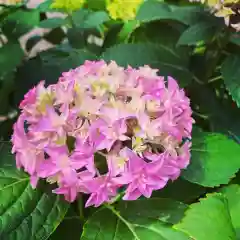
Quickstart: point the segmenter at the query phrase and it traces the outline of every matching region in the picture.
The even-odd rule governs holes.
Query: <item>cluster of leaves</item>
[[[155,240],[207,240],[235,240],[240,239],[240,184],[239,180],[240,158],[239,136],[240,104],[240,35],[225,26],[223,19],[214,17],[199,4],[190,4],[185,1],[167,1],[147,0],[140,7],[134,20],[127,21],[111,20],[102,1],[87,1],[83,8],[60,17],[48,17],[51,12],[51,0],[48,0],[34,9],[29,9],[24,5],[0,7],[0,174],[0,240],[25,240],[64,239],[101,240],[129,239],[142,240],[148,239]],[[28,176],[21,171],[16,170],[14,157],[11,153],[9,142],[12,132],[12,126],[17,116],[17,107],[24,94],[41,80],[45,79],[47,84],[56,82],[61,73],[82,64],[86,60],[95,59],[114,60],[120,65],[137,67],[146,64],[159,69],[161,74],[173,76],[186,91],[191,100],[196,123],[192,138],[193,142],[191,164],[182,174],[180,179],[167,185],[162,191],[157,191],[151,199],[142,199],[132,202],[117,201],[97,209],[92,208],[84,209],[84,197],[79,196],[78,202],[70,205],[60,197],[52,194],[49,186],[42,182],[36,191],[31,188]],[[37,27],[48,29],[44,35],[35,35],[29,38],[24,49],[19,42],[20,37]],[[31,52],[35,45],[44,40],[54,45],[52,48],[32,56]]]

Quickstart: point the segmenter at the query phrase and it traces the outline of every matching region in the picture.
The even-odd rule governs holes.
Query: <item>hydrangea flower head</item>
[[[16,155],[17,168],[22,168],[30,174],[32,187],[36,187],[37,179],[46,179],[50,184],[54,183],[58,185],[54,193],[64,195],[66,200],[73,202],[81,192],[89,195],[86,206],[94,205],[98,206],[105,202],[111,201],[118,193],[119,189],[125,189],[124,200],[134,200],[142,196],[149,198],[154,190],[162,189],[169,180],[174,180],[178,178],[182,169],[187,167],[190,159],[191,135],[193,121],[191,114],[190,101],[174,79],[169,76],[166,82],[164,77],[157,75],[157,70],[146,66],[136,69],[129,67],[125,69],[119,66],[114,62],[107,63],[103,61],[86,61],[84,65],[64,73],[56,84],[45,86],[43,81],[27,93],[20,104],[21,114],[14,126],[14,132],[12,137],[13,151]]]

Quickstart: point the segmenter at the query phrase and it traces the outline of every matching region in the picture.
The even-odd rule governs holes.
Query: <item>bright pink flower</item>
[[[60,115],[55,111],[53,107],[47,107],[46,114],[46,115],[41,118],[37,124],[34,130],[36,131],[51,132],[56,132],[64,126],[67,118],[68,111],[66,108],[66,112],[65,112]]]
[[[51,177],[58,175],[60,176],[60,182],[65,182],[70,185],[76,183],[78,178],[77,179],[77,174],[76,170],[82,167],[82,165],[77,165],[75,160],[70,157],[66,146],[61,146],[63,147],[58,147],[46,148],[45,150],[46,152],[49,156],[41,165],[38,171],[38,176],[42,178],[46,178]]]
[[[151,196],[153,190],[161,189],[167,184],[168,178],[160,174],[160,171],[164,163],[164,156],[162,155],[157,161],[151,162],[146,162],[132,151],[130,149],[126,149],[126,153],[124,153],[128,156],[127,167],[127,177],[131,179],[131,181],[126,189],[126,193],[123,199],[128,200],[135,200],[142,195],[148,198]]]
[[[75,148],[72,154],[71,153],[72,165],[75,169],[82,169],[80,168],[85,167],[89,170],[88,171],[95,175],[96,171],[94,163],[94,154],[95,150],[94,145],[80,138],[77,138]]]
[[[100,176],[88,181],[85,181],[85,185],[91,195],[86,203],[86,207],[93,205],[96,207],[100,206],[102,203],[110,201],[112,197],[116,196],[118,188],[122,186],[122,184],[120,184],[113,178],[109,175],[104,175],[106,176]]]
[[[12,137],[13,147],[12,152],[17,154],[16,155],[16,163],[18,168],[24,167],[25,171],[26,171],[31,175],[35,174],[36,171],[38,167],[44,159],[44,152],[40,149],[39,149],[34,145],[29,142],[27,138],[27,134],[25,133],[24,126],[25,117],[22,115],[15,124],[14,127],[14,133]]]
[[[170,77],[166,83],[163,76],[158,76],[156,70],[146,66],[135,69],[129,66],[126,70],[113,62],[107,63],[103,61],[86,61],[84,65],[63,73],[56,84],[45,87],[43,81],[27,93],[20,105],[21,114],[14,127],[14,132],[12,137],[13,151],[16,155],[16,163],[18,168],[22,168],[30,174],[32,187],[36,187],[39,178],[45,179],[50,183],[56,183],[57,187],[53,192],[63,195],[67,201],[73,202],[79,194],[90,194],[85,206],[98,206],[114,197],[122,186],[126,189],[124,200],[133,200],[142,196],[151,197],[152,191],[162,189],[169,180],[174,180],[179,177],[181,170],[189,166],[191,142],[186,142],[182,145],[183,140],[191,138],[192,125],[194,121],[191,116],[190,102],[183,90],[179,88],[177,81]]]
[[[36,87],[34,87],[34,88],[29,91],[29,92],[24,95],[24,100],[22,100],[19,107],[22,109],[27,105],[30,105],[35,104],[36,100]]]

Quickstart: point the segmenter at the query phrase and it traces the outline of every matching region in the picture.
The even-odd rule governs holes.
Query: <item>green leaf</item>
[[[239,46],[240,46],[240,33],[238,32],[239,33],[235,33],[230,36],[230,42],[235,44]]]
[[[87,16],[92,12],[86,9],[80,9],[80,10],[73,12],[71,17],[73,25],[75,25],[72,27],[77,27],[82,28],[83,25],[85,20],[87,17]]]
[[[228,201],[228,204],[231,217],[233,226],[235,228],[236,236],[237,234],[237,239],[240,239],[240,217],[239,219],[240,211],[240,200],[239,202],[240,196],[240,185],[237,184],[233,184],[222,188],[220,191],[220,192],[224,194]]]
[[[51,84],[56,83],[59,77],[61,76],[62,72],[68,71],[72,68],[79,66],[87,60],[92,60],[96,59],[96,56],[84,50],[75,50],[70,47],[65,50],[61,49],[53,49],[43,52],[39,55],[34,58],[27,61],[20,67],[17,73],[16,77],[16,81],[21,83],[21,87],[17,88],[15,92],[15,99],[17,106],[27,91],[34,86],[44,78],[47,84]],[[24,82],[21,80],[24,79]],[[31,71],[28,70],[31,69]]]
[[[39,11],[34,9],[30,10],[26,10],[20,9],[19,10],[8,16],[7,20],[13,21],[17,21],[20,24],[32,26],[37,26],[39,24],[40,18]]]
[[[188,29],[183,32],[177,44],[180,45],[196,45],[199,41],[203,41],[207,42],[211,40],[214,36],[216,31],[215,32],[215,28],[208,22],[200,22],[196,24],[189,27]]]
[[[37,6],[37,10],[41,12],[46,12],[57,11],[55,10],[50,8],[52,7],[50,7],[53,2],[53,0],[45,0],[45,1],[41,3]]]
[[[201,240],[211,239],[212,240],[235,240],[236,236],[231,222],[231,218],[229,213],[228,208],[227,200],[219,193],[211,194],[207,195],[207,198],[201,199],[199,203],[195,203],[191,205],[187,211],[186,210],[185,216],[182,221],[174,226],[175,229],[180,230],[186,233],[192,237],[192,239]]]
[[[84,28],[95,28],[104,23],[105,22],[109,21],[110,19],[107,13],[103,11],[97,11],[92,13],[87,16],[84,22]]]
[[[137,14],[136,19],[142,22],[149,22],[159,20],[173,20],[181,22],[185,24],[190,25],[197,22],[199,19],[201,15],[199,14],[203,11],[201,7],[191,6],[176,6],[167,4],[162,2],[154,1],[145,1],[140,7]]]
[[[160,69],[160,74],[165,76],[170,75],[176,78],[179,82],[181,86],[186,86],[191,80],[192,76],[187,67],[189,63],[179,55],[174,50],[167,46],[147,43],[148,44],[144,44],[140,43],[138,44],[120,44],[107,49],[103,54],[101,58],[107,61],[115,60],[119,65],[125,66],[130,65],[133,67],[139,67],[145,65],[150,65],[151,67]]]
[[[0,165],[1,167],[8,166],[6,167],[11,167],[15,165],[15,160],[12,154],[11,155],[11,151],[12,145],[11,147],[10,143],[8,144],[0,141]]]
[[[239,109],[236,108],[237,111],[234,111],[231,103],[225,105],[222,99],[217,98],[216,94],[214,90],[211,86],[207,85],[202,85],[192,84],[189,92],[191,101],[201,107],[200,108],[199,112],[203,114],[208,116],[208,120],[207,125],[208,123],[207,131],[218,132],[228,135],[231,131],[231,135],[233,134],[240,137],[240,133],[239,122],[240,122]],[[202,62],[199,62],[198,66],[200,67]],[[206,68],[203,68],[202,70],[202,71]]]
[[[71,233],[71,240],[79,240],[81,235],[82,222],[81,222],[80,218],[77,214],[73,208],[74,205],[71,205],[68,211],[68,212],[61,223],[57,228],[54,233],[50,236],[49,240],[65,240],[69,238],[69,234]]]
[[[16,68],[21,62],[24,56],[24,53],[19,43],[13,43],[9,42],[1,47],[0,50],[0,76],[3,75],[5,75]]]
[[[158,44],[164,46],[166,46],[171,49],[178,54],[183,56],[187,55],[188,57],[188,49],[185,47],[176,47],[176,44],[180,36],[180,34],[179,30],[175,28],[176,25],[168,23],[169,22],[162,22],[157,21],[146,24],[145,24],[139,27],[133,32],[131,36],[131,40],[135,42],[140,42],[144,43],[148,42]],[[158,31],[155,30],[158,29]],[[182,54],[185,53],[184,55]]]
[[[106,9],[106,1],[104,0],[97,0],[99,1],[93,0],[88,0],[87,3],[87,8],[92,10],[97,11]]]
[[[197,184],[195,184],[181,178],[178,178],[178,179],[172,182],[168,182],[167,187],[166,185],[163,189],[159,190],[153,192],[152,197],[168,198],[172,199],[186,203],[192,202],[200,196],[206,193],[207,189]]]
[[[138,20],[142,22],[148,22],[157,20],[170,19],[171,17],[171,13],[172,13],[171,9],[168,4],[162,2],[152,1],[145,1],[140,7],[138,11],[136,16],[136,20]]]
[[[231,55],[227,57],[223,63],[221,70],[223,78],[225,84],[227,89],[231,95],[233,100],[237,103],[238,107],[240,107],[240,67],[239,69],[240,63],[240,56],[236,55]]]
[[[0,109],[0,114],[8,114],[10,110],[11,94],[13,92],[15,83],[14,82],[14,73],[13,71],[1,77],[2,83],[1,81],[0,96],[0,102],[2,103]],[[3,126],[4,125],[0,124],[1,128],[0,129],[1,134],[8,129],[5,128],[4,131],[2,128]],[[12,131],[12,127],[11,125],[11,129]]]
[[[239,153],[240,155],[240,145],[228,138],[223,134],[213,133],[200,132],[194,131],[192,138],[191,160],[190,164],[187,169],[183,171],[183,177],[191,182],[199,184],[203,186],[211,187],[218,186],[221,184],[227,184],[230,180],[240,168]]]
[[[74,48],[78,49],[83,48],[85,47],[87,43],[86,39],[85,32],[82,28],[69,28],[67,33],[67,37],[70,45]]]
[[[64,25],[68,22],[67,19],[58,17],[54,17],[56,18],[49,18],[44,20],[39,23],[39,27],[42,28],[55,28],[60,27]]]
[[[124,27],[124,24],[122,23],[116,23],[112,25],[111,25],[105,35],[104,42],[102,47],[102,51],[104,51],[108,48],[112,46],[116,45],[116,43],[120,43],[122,42],[118,42],[120,37],[121,36],[119,36]],[[124,40],[123,38],[122,40]]]
[[[171,11],[172,9],[171,19],[174,20],[178,21],[187,25],[192,25],[200,21],[201,19],[205,14],[204,10],[202,6],[180,6],[170,5]]]
[[[3,22],[1,27],[3,34],[9,39],[13,39],[11,40],[15,41],[21,36],[27,33],[35,27],[38,26],[40,19],[40,15],[38,11],[36,10],[24,10],[20,9],[9,15],[8,16]]]
[[[123,42],[127,43],[131,35],[138,26],[139,28],[139,24],[138,21],[134,20],[130,20],[124,23],[122,28],[118,35],[117,40],[118,43],[122,43]]]
[[[2,147],[0,157],[1,157],[0,162],[1,163],[0,170],[0,196],[1,200],[0,205],[0,236],[1,240],[43,240],[47,239],[60,223],[66,214],[69,204],[58,196],[50,192],[47,192],[43,185],[39,184],[38,188],[33,190],[29,182],[29,176],[21,171],[17,170],[15,166],[10,164],[15,160],[10,159],[13,155],[10,157],[9,149],[6,147]],[[9,165],[4,158],[8,159]]]
[[[132,202],[121,202],[115,210],[113,206],[106,205],[108,209],[103,209],[94,213],[84,226],[83,232],[81,240],[113,240],[117,239],[140,240],[144,240],[148,239],[155,240],[170,240],[174,239],[183,240],[191,240],[188,236],[182,232],[174,230],[170,225],[181,219],[186,208],[183,204],[172,201],[169,199],[154,199],[145,199]]]

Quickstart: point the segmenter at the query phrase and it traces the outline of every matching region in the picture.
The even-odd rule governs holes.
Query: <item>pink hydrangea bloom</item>
[[[158,71],[147,66],[136,69],[129,67],[125,69],[112,62],[108,64],[103,61],[86,61],[84,65],[63,74],[56,84],[46,87],[43,81],[27,93],[20,105],[21,114],[14,126],[14,132],[12,137],[13,151],[16,155],[17,168],[22,168],[31,175],[31,184],[35,187],[39,179],[46,179],[50,184],[55,183],[59,186],[52,192],[64,195],[66,200],[71,202],[75,200],[79,194],[88,194],[89,196],[86,206],[93,205],[97,206],[109,201],[118,194],[119,189],[125,189],[124,200],[135,200],[141,196],[150,197],[153,191],[161,189],[170,181],[178,178],[182,169],[187,167],[189,163],[191,142],[184,139],[191,139],[192,125],[194,121],[191,116],[190,101],[174,79],[169,76],[165,83],[164,77],[156,75]]]

